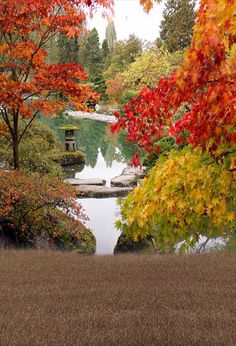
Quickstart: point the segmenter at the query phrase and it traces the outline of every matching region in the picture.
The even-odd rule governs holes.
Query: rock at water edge
[[[111,186],[122,187],[132,187],[137,185],[137,179],[136,175],[132,174],[128,175],[122,175],[115,177],[111,179]]]
[[[154,238],[150,236],[143,240],[134,241],[132,238],[127,238],[125,234],[123,233],[122,232],[118,239],[117,243],[114,249],[114,254],[124,253],[131,252],[148,254],[148,253],[152,254],[157,252],[156,248]]]

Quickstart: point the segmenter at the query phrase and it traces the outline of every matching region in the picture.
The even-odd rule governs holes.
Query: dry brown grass
[[[149,256],[127,255],[100,257],[81,257],[74,253],[45,252],[41,251],[1,251],[0,256],[0,345],[141,345],[236,345],[235,327],[236,291],[235,273],[236,269],[236,253],[215,253],[207,255],[177,256]]]

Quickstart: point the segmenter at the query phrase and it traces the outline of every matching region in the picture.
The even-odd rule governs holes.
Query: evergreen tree
[[[195,9],[194,11],[195,4],[195,0],[167,0],[165,6],[163,14],[163,19],[161,23],[160,32],[160,37],[163,42],[166,46],[169,51],[172,52],[185,49],[190,44],[193,32],[193,26],[195,22]]]
[[[88,70],[90,79],[92,80],[95,77],[101,72],[102,68],[102,55],[99,42],[99,36],[97,30],[94,28],[89,34],[87,38],[87,46],[86,44],[87,52],[87,59],[86,66]]]
[[[87,35],[81,34],[78,38],[78,63],[84,68],[85,68],[87,60]]]
[[[88,72],[90,81],[92,81],[95,77],[101,73],[103,61],[102,52],[99,45],[99,38],[97,30],[94,28],[89,32],[87,36],[84,37],[81,43],[79,51],[79,62],[85,69]]]
[[[109,52],[108,44],[106,39],[104,39],[102,43],[102,51],[103,67],[105,68],[107,67],[110,61],[110,57],[111,59]]]
[[[71,37],[73,38],[68,38],[65,33],[60,33],[58,36],[57,42],[58,50],[58,62],[61,63],[68,63],[72,61],[78,63],[78,49],[79,49],[77,36]]]
[[[109,22],[106,29],[106,38],[108,46],[109,52],[112,53],[117,39],[116,33],[115,26],[113,21],[109,21]]]
[[[107,44],[103,42],[102,48],[100,50],[99,42],[99,38],[97,30],[95,28],[89,32],[87,36],[81,36],[79,44],[79,64],[88,72],[89,76],[89,80],[92,84],[93,90],[100,93],[102,95],[102,99],[106,97],[105,90],[105,81],[102,75],[102,71],[104,67],[107,58],[109,54]]]
[[[58,63],[58,50],[57,39],[57,35],[53,36],[52,36],[48,41],[45,46],[45,49],[47,53],[46,62],[49,64],[54,64]]]
[[[109,52],[108,43],[106,39],[104,39],[102,43],[102,54],[105,59],[109,54]]]
[[[140,55],[142,51],[142,41],[136,35],[132,34],[131,34],[127,40],[125,42],[124,52],[123,57],[123,61],[125,65],[128,65],[135,61],[138,56],[140,56]]]

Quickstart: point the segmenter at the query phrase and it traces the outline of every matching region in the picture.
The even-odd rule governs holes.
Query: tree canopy
[[[159,80],[164,77],[169,75],[178,68],[182,60],[182,52],[169,53],[166,48],[160,47],[159,49],[155,48],[152,48],[143,52],[134,62],[128,65],[124,71],[119,73],[112,79],[106,81],[107,89],[107,94],[111,100],[120,101],[125,92],[132,91],[137,93],[139,91],[143,88],[146,87],[154,88]]]
[[[167,0],[165,4],[163,15],[163,19],[161,23],[160,30],[160,37],[162,41],[166,46],[171,53],[178,50],[182,50],[188,47],[191,41],[192,36],[193,32],[193,27],[195,23],[195,0]]]
[[[229,0],[202,0],[197,15],[197,19],[191,44],[185,54],[183,63],[171,76],[160,80],[156,88],[142,90],[139,95],[126,105],[122,115],[117,114],[118,121],[113,130],[126,129],[128,140],[137,142],[145,151],[151,155],[160,151],[160,147],[156,143],[164,136],[168,135],[173,137],[177,143],[184,143],[189,145],[183,152],[173,152],[167,155],[165,163],[160,158],[149,177],[144,182],[123,205],[122,210],[123,220],[119,227],[127,233],[135,231],[136,237],[145,237],[147,228],[146,223],[150,225],[149,232],[156,230],[157,234],[162,227],[162,221],[166,224],[165,232],[161,232],[162,240],[162,245],[173,244],[177,238],[182,237],[188,245],[194,246],[200,235],[214,236],[217,232],[225,236],[229,235],[236,227],[236,203],[235,196],[236,160],[236,56],[236,2]],[[144,217],[138,216],[140,222],[131,217],[131,209],[134,214],[144,212]],[[184,115],[177,116],[178,109],[186,105]],[[165,180],[160,183],[160,168]],[[134,163],[139,164],[137,154],[134,158]],[[153,206],[148,213],[149,202]],[[212,160],[208,164],[204,164],[205,160]],[[191,205],[194,199],[196,206]],[[205,223],[203,228],[199,222]],[[193,219],[189,224],[189,217]],[[191,201],[187,199],[191,196]]]
[[[117,40],[117,37],[115,28],[114,21],[110,20],[106,28],[106,39],[109,51],[111,53],[113,52],[115,44]]]
[[[87,11],[93,12],[98,5],[108,8],[113,4],[111,0],[53,0],[49,2],[40,0],[27,1],[10,0],[0,2],[0,81],[1,85],[0,96],[1,109],[0,114],[3,125],[1,125],[2,133],[4,129],[10,133],[13,150],[14,162],[14,167],[19,169],[19,160],[18,149],[21,139],[38,113],[53,115],[65,107],[65,101],[56,97],[64,94],[64,99],[80,108],[84,107],[85,101],[91,97],[91,88],[81,83],[86,79],[87,75],[79,65],[72,61],[67,64],[46,64],[46,53],[44,49],[47,42],[56,35],[65,33],[70,38],[80,33],[79,29],[84,25]],[[19,133],[19,118],[26,118],[30,119],[23,131]]]
[[[114,78],[116,74],[123,71],[141,54],[142,50],[142,42],[139,38],[134,35],[130,35],[128,39],[126,40],[121,41],[121,40],[116,42],[113,52],[111,56],[111,60],[108,68],[104,72],[104,76],[108,79]]]

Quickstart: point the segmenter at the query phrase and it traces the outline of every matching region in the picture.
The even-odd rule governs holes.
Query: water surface
[[[76,143],[77,149],[84,152],[86,159],[85,164],[67,167],[66,172],[68,178],[97,178],[106,180],[106,185],[110,187],[110,180],[116,176],[120,175],[122,171],[128,164],[135,150],[134,145],[128,145],[125,141],[125,136],[122,132],[116,136],[112,135],[109,129],[109,124],[104,122],[93,120],[84,119],[46,118],[41,119],[56,133],[62,146],[64,142],[64,132],[59,129],[62,125],[71,124],[75,125],[80,128],[76,133]],[[115,221],[118,217],[119,212],[119,208],[116,203],[117,198],[103,198],[99,199],[91,198],[83,198],[77,200],[84,208],[86,213],[90,219],[86,224],[92,231],[96,238],[97,247],[96,254],[112,254],[116,243],[120,233],[116,230],[114,225]]]
[[[109,124],[100,121],[84,119],[46,118],[42,118],[42,121],[46,123],[57,135],[62,146],[64,142],[64,132],[59,129],[60,126],[67,124],[72,124],[80,127],[79,131],[76,134],[76,140],[77,150],[83,151],[86,156],[86,160],[85,164],[72,166],[67,168],[67,176],[73,178],[97,178],[106,180],[106,185],[109,186],[111,178],[120,175],[122,171],[127,165],[135,150],[135,146],[125,143],[125,136],[122,132],[117,136],[113,136],[109,130]],[[89,198],[77,199],[81,203],[90,219],[86,224],[92,231],[96,238],[97,246],[96,254],[112,254],[116,243],[120,233],[115,228],[114,224],[116,219],[119,218],[119,208],[116,203],[117,198],[107,198],[101,199]],[[224,245],[225,240],[219,238],[210,240],[205,249],[211,249]],[[205,237],[201,237],[194,251],[206,241]],[[179,243],[176,248],[177,252],[181,244]]]
[[[85,198],[81,199],[78,199],[78,201],[84,208],[87,215],[89,216],[90,220],[86,222],[86,226],[91,229],[96,239],[96,254],[100,255],[104,255],[113,254],[113,251],[120,233],[118,230],[116,230],[114,225],[115,221],[119,216],[119,208],[116,203],[116,198],[103,198],[99,199],[91,198]]]
[[[93,178],[102,179],[106,180],[106,186],[110,186],[110,180],[116,176],[121,174],[123,169],[127,167],[127,163],[120,162],[115,159],[113,160],[111,165],[107,165],[106,161],[101,152],[99,148],[98,152],[97,159],[95,167],[92,167],[88,165],[85,165],[82,171],[78,172],[76,172],[75,177],[76,178],[86,179]]]

